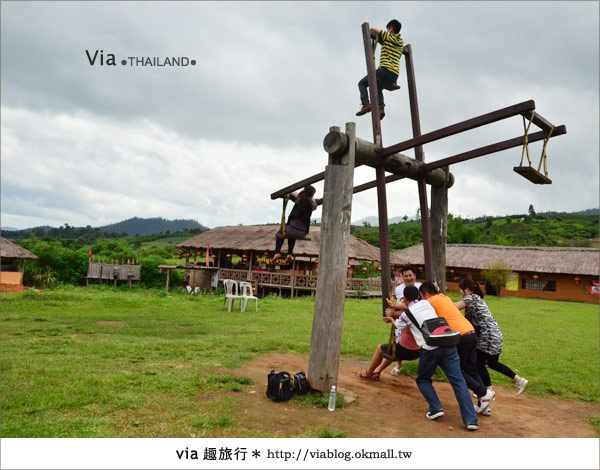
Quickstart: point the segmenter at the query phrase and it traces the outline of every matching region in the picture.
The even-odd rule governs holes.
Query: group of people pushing
[[[401,270],[404,282],[396,288],[395,300],[390,296],[387,300],[388,307],[383,321],[394,324],[396,333],[396,345],[393,359],[387,354],[388,344],[379,344],[368,368],[358,374],[362,379],[379,380],[382,371],[395,360],[399,363],[391,370],[392,375],[399,375],[402,361],[419,359],[418,374],[416,380],[417,386],[429,405],[429,410],[426,415],[428,419],[434,420],[444,416],[444,410],[432,383],[432,377],[438,365],[443,370],[452,387],[459,406],[462,420],[468,430],[479,430],[477,414],[491,415],[490,405],[496,395],[491,383],[488,367],[513,379],[517,388],[517,396],[523,392],[528,382],[499,361],[503,340],[502,332],[484,300],[484,294],[478,284],[467,277],[458,282],[462,300],[455,303],[447,295],[440,293],[436,282],[417,282],[414,267],[406,266]],[[460,332],[461,340],[457,346],[445,347],[429,346],[426,342],[419,328],[413,324],[405,313],[408,309],[419,325],[431,318],[444,317],[451,330]],[[473,405],[469,388],[477,399],[477,404]],[[460,313],[464,308],[465,314]]]
[[[394,324],[396,335],[395,356],[388,355],[388,344],[379,344],[368,368],[359,372],[359,378],[375,380],[379,379],[382,371],[396,360],[397,364],[391,371],[392,375],[399,375],[402,361],[419,359],[418,373],[416,381],[419,389],[429,404],[428,418],[434,420],[444,416],[444,411],[430,379],[439,365],[451,384],[458,402],[463,422],[469,430],[479,430],[477,414],[490,416],[491,412],[490,404],[495,398],[488,367],[513,379],[520,395],[529,382],[498,361],[504,344],[502,332],[484,300],[484,294],[478,284],[467,277],[458,282],[462,300],[455,303],[447,296],[440,292],[435,282],[417,282],[415,269],[411,266],[401,268],[403,282],[395,290],[395,301],[391,295],[387,300],[385,322]],[[307,186],[301,192],[290,194],[294,206],[285,225],[285,232],[288,243],[287,261],[291,260],[296,239],[302,239],[308,234],[311,214],[316,209],[318,201],[314,199],[315,187]],[[430,318],[444,317],[451,330],[460,332],[461,338],[458,346],[440,347],[428,345],[419,329],[404,312],[409,309],[418,324]],[[277,237],[274,261],[280,258],[284,238]],[[473,405],[469,389],[477,399],[477,404]]]

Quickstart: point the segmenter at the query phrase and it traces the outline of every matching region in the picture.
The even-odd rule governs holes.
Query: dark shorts
[[[396,343],[396,348],[395,355],[393,360],[414,360],[419,359],[420,355],[420,349],[416,350],[411,350],[404,347]],[[388,344],[381,344],[381,350],[384,356],[391,358],[387,354]]]

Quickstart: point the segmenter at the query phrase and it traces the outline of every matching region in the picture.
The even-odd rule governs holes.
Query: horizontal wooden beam
[[[429,172],[423,177],[424,163],[402,154],[394,154],[382,159],[379,148],[374,144],[363,139],[355,138],[356,166],[365,165],[376,168],[382,165],[386,172],[396,175],[417,180],[424,177],[427,184],[438,186],[446,182],[447,176],[444,170],[435,170]],[[345,134],[339,131],[331,131],[325,137],[323,143],[324,148],[330,155],[339,156],[346,152],[348,145],[348,140]]]
[[[535,102],[531,100],[520,103],[467,120],[436,130],[383,149],[381,151],[381,156],[384,157],[450,136],[504,119],[514,116],[527,114],[528,119],[530,114],[535,108]]]
[[[556,127],[544,118],[539,114],[533,111],[525,112],[521,113],[527,120],[531,119],[532,114],[533,116],[532,121],[535,125],[548,133],[551,129]]]
[[[325,171],[317,174],[298,182],[277,191],[271,194],[271,199],[276,199],[284,196],[292,192],[305,187],[307,185],[313,184],[323,180],[324,179]]]
[[[425,164],[424,172],[438,169],[456,163],[494,153],[512,148],[518,147],[523,145],[524,136],[520,136],[512,139],[507,140],[494,144],[482,147],[466,152],[433,162]],[[547,135],[544,130],[528,135],[528,142],[531,143],[537,141],[544,140]],[[567,133],[566,126],[560,125],[554,129],[551,138],[562,135]]]

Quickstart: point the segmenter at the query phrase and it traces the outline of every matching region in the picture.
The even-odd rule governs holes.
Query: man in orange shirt
[[[461,332],[461,339],[457,349],[460,360],[462,372],[468,387],[477,395],[479,403],[476,411],[480,413],[486,410],[491,402],[495,397],[495,391],[487,389],[480,377],[477,369],[475,348],[477,343],[477,336],[473,326],[462,314],[451,299],[443,293],[439,293],[435,286],[432,282],[425,281],[419,289],[421,298],[428,300],[435,310],[437,315],[445,318],[451,330]]]

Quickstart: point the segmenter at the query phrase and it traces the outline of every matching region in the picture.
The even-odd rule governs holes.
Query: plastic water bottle
[[[336,386],[332,386],[329,397],[329,401],[328,408],[329,411],[333,411],[335,410],[336,400]]]

